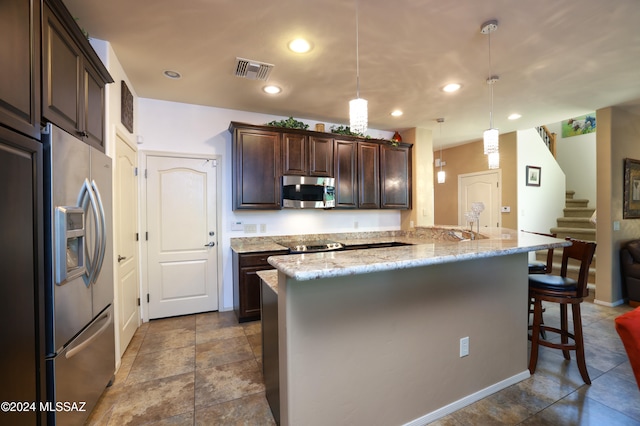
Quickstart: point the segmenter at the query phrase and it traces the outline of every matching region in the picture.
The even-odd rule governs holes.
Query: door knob
[[[127,258],[119,255],[118,256],[117,260],[118,262],[119,264],[121,261],[126,259]]]
[[[208,242],[210,243],[203,245],[206,247],[212,247],[216,244],[213,242]]]

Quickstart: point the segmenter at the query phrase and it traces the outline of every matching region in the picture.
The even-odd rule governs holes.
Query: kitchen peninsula
[[[399,234],[396,239],[411,238],[414,245],[398,247],[268,257],[268,262],[278,270],[277,293],[277,319],[279,382],[279,419],[281,425],[370,424],[425,424],[529,376],[527,366],[527,252],[569,245],[567,241],[503,229],[490,229],[472,239],[437,238],[444,236],[459,236],[461,231],[433,233],[432,238]],[[469,355],[460,357],[460,339],[469,337]]]

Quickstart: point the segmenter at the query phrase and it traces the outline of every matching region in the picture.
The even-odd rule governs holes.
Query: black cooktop
[[[318,240],[316,241],[306,241],[298,243],[293,243],[288,245],[289,252],[293,254],[298,253],[308,253],[321,252],[341,250],[344,248],[343,244],[338,242],[325,240]]]

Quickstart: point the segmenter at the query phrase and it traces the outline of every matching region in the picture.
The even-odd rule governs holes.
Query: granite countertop
[[[419,238],[415,236],[403,237],[415,241],[415,245],[361,250],[341,251],[269,257],[268,262],[288,276],[300,281],[408,268],[521,253],[538,250],[568,246],[570,242],[560,239],[553,238],[501,228],[483,228],[482,238],[455,240]]]
[[[257,275],[278,295],[278,272],[275,268],[270,270],[257,271]]]

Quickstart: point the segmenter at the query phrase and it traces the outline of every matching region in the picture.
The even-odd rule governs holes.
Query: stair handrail
[[[556,157],[556,133],[551,132],[545,125],[536,127],[536,129],[543,140],[545,144],[550,151],[554,158]]]

